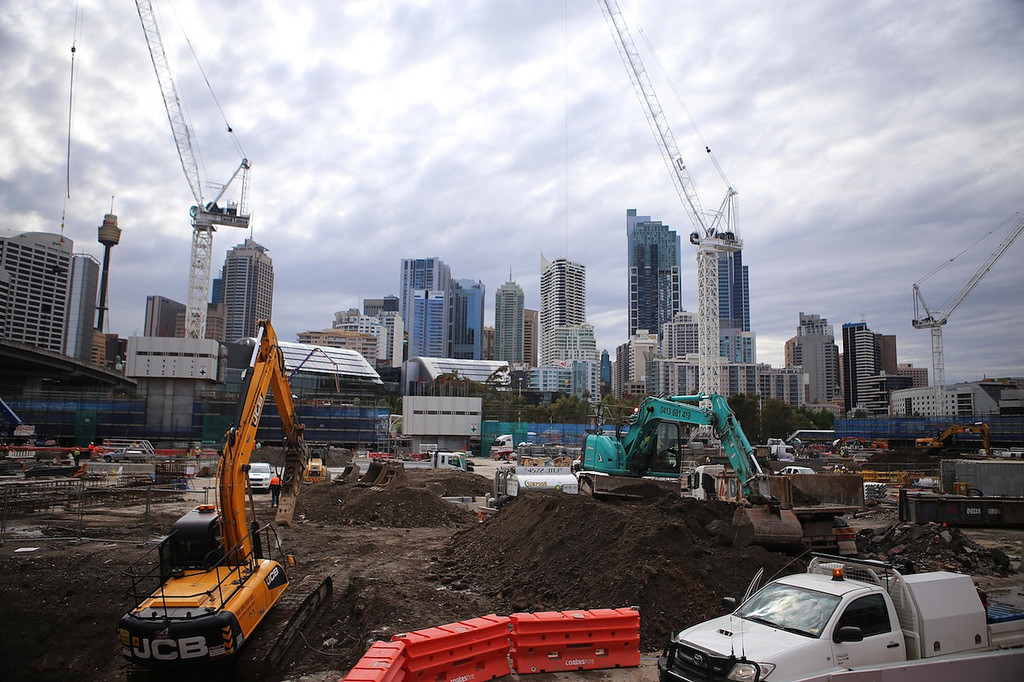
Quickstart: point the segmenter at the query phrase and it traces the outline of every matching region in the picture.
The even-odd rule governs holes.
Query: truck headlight
[[[726,679],[735,682],[756,682],[766,679],[774,669],[776,665],[769,663],[757,663],[742,661],[735,664],[729,673]]]

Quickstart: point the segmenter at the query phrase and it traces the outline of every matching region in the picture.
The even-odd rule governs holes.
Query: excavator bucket
[[[734,547],[744,547],[750,545],[756,545],[771,549],[784,549],[802,546],[803,536],[802,524],[792,510],[784,509],[771,509],[766,504],[753,507],[740,507],[735,510],[732,525]]]
[[[366,472],[359,480],[358,485],[363,487],[386,488],[398,487],[406,482],[407,478],[403,462],[388,460],[374,460],[370,464]]]
[[[357,466],[353,464],[350,464],[345,466],[340,476],[335,480],[338,482],[348,484],[355,484],[359,483],[360,479],[359,471]]]

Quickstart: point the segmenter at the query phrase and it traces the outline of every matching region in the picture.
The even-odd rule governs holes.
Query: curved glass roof
[[[473,381],[483,383],[496,371],[501,368],[507,367],[509,363],[505,361],[476,360],[427,357],[414,357],[409,361],[415,361],[421,364],[432,380],[444,374],[458,373],[459,376]]]
[[[365,379],[378,384],[383,384],[381,378],[367,360],[356,350],[278,341],[284,357],[285,369],[290,373],[296,370],[306,373],[337,375]]]

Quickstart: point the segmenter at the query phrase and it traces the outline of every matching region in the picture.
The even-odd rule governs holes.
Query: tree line
[[[646,396],[638,395],[626,396],[620,399],[607,395],[596,405],[589,402],[589,395],[578,396],[574,394],[558,393],[544,395],[535,391],[524,391],[516,386],[516,377],[499,371],[485,382],[475,382],[455,374],[443,375],[435,380],[430,392],[436,395],[462,395],[482,398],[484,419],[511,422],[575,424],[589,424],[597,420],[610,424],[624,423]],[[806,405],[796,408],[778,399],[745,394],[738,394],[728,397],[728,404],[735,414],[750,443],[764,443],[770,438],[786,438],[798,429],[833,429],[835,416],[829,410]]]

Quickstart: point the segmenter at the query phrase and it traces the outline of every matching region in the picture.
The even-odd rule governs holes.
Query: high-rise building
[[[376,363],[378,359],[377,354],[379,346],[378,338],[372,334],[335,327],[318,331],[307,331],[298,333],[296,339],[298,343],[316,346],[324,346],[334,348],[344,348],[354,350],[360,353],[366,361],[372,365]]]
[[[719,325],[721,329],[734,329],[750,332],[749,278],[748,267],[742,264],[742,249],[734,252],[726,252],[718,254],[719,292]]]
[[[91,361],[92,355],[93,335],[97,310],[97,294],[100,275],[100,262],[88,254],[74,254],[72,261],[72,275],[68,303],[68,316],[64,354],[85,362]]]
[[[219,283],[214,284],[215,292],[222,292],[222,301],[215,298],[213,302],[223,302],[225,306],[225,341],[230,342],[256,335],[258,320],[271,319],[273,303],[274,277],[273,264],[266,248],[248,237],[245,242],[234,247],[227,252]]]
[[[683,358],[690,354],[695,355],[699,353],[699,337],[698,322],[695,315],[687,311],[679,311],[670,322],[663,327],[660,344],[660,353],[663,358]]]
[[[750,317],[748,267],[742,264],[742,250],[732,252],[727,252],[718,254],[720,355],[730,363],[749,364],[756,363],[756,335],[750,330]]]
[[[522,288],[515,282],[510,280],[501,285],[495,293],[495,360],[505,360],[512,365],[522,364],[524,360],[524,305],[525,297]]]
[[[49,233],[27,232],[8,237],[0,237],[0,270],[5,271],[8,277],[4,334],[7,339],[63,354],[65,346],[72,273],[73,242],[59,234]],[[93,304],[95,307],[95,290],[93,290]]]
[[[376,364],[383,367],[396,367],[402,365],[404,346],[404,325],[399,313],[399,296],[389,295],[382,298],[368,298],[363,300],[362,316],[352,315],[359,311],[336,312],[333,328],[354,329],[375,334],[378,338],[378,346]],[[353,322],[360,326],[352,327]]]
[[[0,338],[7,338],[6,329],[8,317],[8,306],[10,299],[10,294],[11,278],[10,274],[0,267]]]
[[[437,257],[421,259],[403,259],[401,263],[400,302],[400,312],[408,337],[408,357],[451,357],[453,337],[452,330],[454,311],[454,285],[449,267]]]
[[[830,403],[835,399],[840,387],[840,374],[839,351],[835,341],[833,328],[826,319],[816,315],[800,312],[797,334],[785,343],[785,367],[801,367],[807,379],[804,401],[813,404],[823,404]]]
[[[383,326],[384,334],[383,352],[379,357],[380,363],[390,367],[400,367],[403,361],[404,345],[405,336],[404,325],[397,309],[381,311],[379,318]]]
[[[628,252],[629,298],[628,336],[636,334],[638,329],[645,329],[660,337],[663,324],[672,320],[674,315],[682,309],[682,301],[680,281],[681,259],[680,239],[676,232],[659,221],[652,221],[650,216],[638,216],[635,209],[627,209],[626,228]]]
[[[928,387],[928,370],[924,367],[915,367],[911,364],[899,363],[896,373],[900,376],[905,376],[911,378],[911,388],[923,388]]]
[[[495,360],[495,331],[494,327],[485,325],[483,329],[482,346],[482,360]]]
[[[186,308],[185,304],[173,300],[159,295],[148,295],[146,301],[145,319],[143,335],[149,337],[176,337],[176,327],[178,316],[182,315],[182,326]]]
[[[549,261],[541,255],[541,298],[540,321],[541,345],[541,365],[550,366],[569,359],[581,359],[596,360],[596,357],[569,357],[569,349],[559,344],[569,341],[564,329],[586,325],[585,299],[586,295],[586,279],[584,266],[564,258]]]
[[[444,358],[449,356],[448,330],[449,306],[448,296],[445,291],[417,289],[413,291],[412,303],[407,314],[410,321],[408,354],[409,358],[422,357]]]
[[[335,312],[334,320],[331,328],[373,335],[375,337],[381,336],[382,330],[382,325],[379,317],[361,313],[358,308],[351,308],[347,310]]]
[[[600,360],[600,388],[602,397],[611,391],[612,383],[612,365],[609,352],[605,349],[601,351]]]
[[[218,341],[222,343],[226,342],[225,332],[226,320],[226,306],[222,299],[216,299],[207,304],[206,319],[205,339]],[[183,306],[176,315],[174,332],[171,336],[182,338],[186,338],[186,329],[187,307]],[[223,281],[217,278],[213,283],[219,286],[223,294]]]
[[[457,359],[469,359],[482,360],[482,352],[485,294],[485,287],[482,282],[469,279],[460,279],[455,281],[454,296],[454,316],[452,328],[453,336],[453,357]]]
[[[842,328],[843,334],[843,351],[842,362],[844,405],[847,413],[853,412],[861,402],[860,387],[870,377],[878,375],[882,369],[879,335],[872,332],[863,321],[858,323],[845,323]]]
[[[389,295],[382,298],[364,299],[363,304],[363,314],[374,317],[378,317],[385,312],[399,312],[399,298],[393,295]]]
[[[452,287],[452,280],[450,268],[440,258],[433,257],[418,259],[401,259],[401,275],[399,299],[400,307],[400,313],[408,328],[410,323],[409,313],[413,305],[413,292],[427,290],[450,292]]]
[[[539,342],[539,311],[532,309],[524,309],[523,314],[523,362],[531,367],[536,367],[539,363],[538,340]]]
[[[630,337],[628,342],[626,378],[627,382],[647,383],[647,364],[658,355],[658,338],[654,333],[644,329],[640,329]]]

